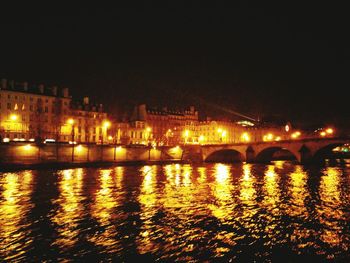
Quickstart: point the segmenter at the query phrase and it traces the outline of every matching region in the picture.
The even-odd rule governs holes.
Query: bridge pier
[[[256,161],[256,157],[254,149],[250,146],[249,146],[246,151],[246,162],[249,163],[254,163]]]
[[[299,151],[299,156],[297,156],[298,158],[299,163],[303,164],[307,164],[312,162],[313,161],[313,157],[311,152],[309,148],[304,145],[303,144]]]

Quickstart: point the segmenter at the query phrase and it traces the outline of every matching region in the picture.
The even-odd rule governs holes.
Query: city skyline
[[[348,64],[347,40],[342,31],[345,25],[341,11],[319,5],[312,10],[311,6],[297,7],[280,6],[272,9],[268,7],[206,8],[189,9],[178,11],[176,7],[164,9],[150,8],[146,9],[83,7],[77,9],[32,7],[20,10],[9,7],[1,19],[1,28],[6,40],[1,43],[3,52],[0,70],[1,77],[50,85],[68,86],[75,97],[88,96],[103,103],[111,112],[120,113],[129,105],[144,103],[154,105],[179,107],[195,105],[203,112],[219,115],[231,110],[255,117],[274,115],[297,122],[343,122],[348,119],[347,100],[341,90],[349,84],[345,74]]]

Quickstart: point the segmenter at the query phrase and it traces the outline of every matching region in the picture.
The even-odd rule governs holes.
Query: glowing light
[[[263,138],[263,141],[269,141],[273,140],[273,136],[274,137],[272,133],[270,133],[266,134]]]
[[[33,147],[29,144],[28,144],[23,147],[25,151],[30,151],[32,148]]]
[[[36,140],[34,138],[30,138],[29,141],[34,142]]]
[[[147,132],[151,132],[152,129],[149,127],[147,127],[146,130]]]
[[[332,128],[328,128],[326,131],[326,133],[331,134],[333,134],[334,130]]]
[[[281,139],[280,135],[279,137],[278,135],[275,139],[275,141],[280,141]]]
[[[249,142],[250,141],[250,137],[248,133],[246,132],[244,132],[241,136],[241,140],[245,142]]]
[[[326,136],[326,132],[322,131],[321,133],[320,131],[320,136],[325,137]]]
[[[18,118],[19,117],[15,114],[11,114],[10,117],[11,121],[16,121]]]
[[[298,138],[301,134],[301,132],[299,131],[297,131],[295,132],[291,135],[292,140],[293,139],[294,139]]]
[[[8,138],[4,138],[3,141],[4,142],[6,143],[10,141],[10,139]]]
[[[45,138],[44,143],[51,142],[55,142],[55,139],[46,139]],[[34,139],[33,138],[33,140],[34,140]]]
[[[221,135],[223,136],[221,137],[226,137],[227,133],[225,130],[223,130]]]
[[[222,129],[220,128],[218,128],[217,131],[218,133],[222,133]]]
[[[205,141],[205,137],[206,136],[200,135],[198,139],[199,142],[201,143]]]
[[[74,123],[74,119],[70,118],[70,120],[69,118],[67,122],[69,123],[67,124],[73,125]]]
[[[107,128],[110,127],[111,123],[108,121],[104,121],[103,126],[105,127],[103,128]]]
[[[288,124],[286,125],[285,126],[285,131],[288,132],[289,132],[290,128]]]
[[[123,151],[122,150],[122,148],[123,147],[120,146],[116,147],[116,151],[119,152]]]
[[[77,144],[77,142],[75,141],[69,141],[69,144]]]
[[[76,148],[77,153],[78,152],[81,152],[83,150],[83,146],[82,145],[78,145]]]
[[[249,126],[254,126],[254,123],[253,123],[249,121],[244,120],[246,121],[241,121],[235,122],[238,124],[244,127]]]
[[[185,138],[189,137],[190,132],[188,131],[190,130],[185,130],[183,133],[183,137],[187,137]]]
[[[112,140],[114,138],[112,136],[108,136],[108,140]]]

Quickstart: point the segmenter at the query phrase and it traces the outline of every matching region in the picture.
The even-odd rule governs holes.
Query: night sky
[[[222,6],[179,5],[157,8],[145,5],[132,8],[87,6],[71,7],[51,6],[3,6],[0,17],[1,46],[0,69],[0,78],[4,78],[69,87],[74,97],[90,96],[94,100],[102,103],[111,111],[118,114],[130,106],[144,102],[154,105],[177,107],[194,105],[206,114],[216,116],[229,116],[229,110],[237,111],[249,116],[261,118],[271,116],[290,120],[296,123],[310,122],[349,123],[349,95],[345,95],[349,87],[349,64],[350,60],[349,17],[344,6],[297,5],[269,6],[235,6],[230,8]]]

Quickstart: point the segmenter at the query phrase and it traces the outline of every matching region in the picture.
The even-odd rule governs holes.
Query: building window
[[[8,93],[8,99],[12,98],[11,97],[10,93],[9,95]]]
[[[7,103],[7,109],[11,109],[11,103]]]
[[[30,111],[33,111],[33,105],[30,105]]]
[[[45,106],[45,113],[48,113],[48,106]]]

